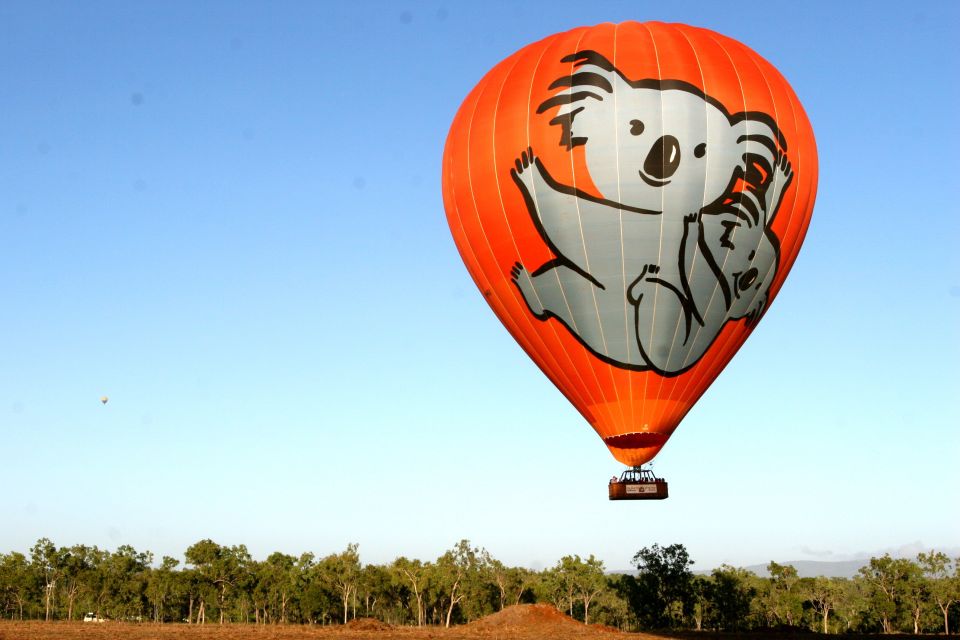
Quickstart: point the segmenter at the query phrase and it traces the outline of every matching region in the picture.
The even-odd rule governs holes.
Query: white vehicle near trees
[[[92,612],[87,612],[83,618],[83,622],[89,622],[102,623],[106,621],[104,618]]]

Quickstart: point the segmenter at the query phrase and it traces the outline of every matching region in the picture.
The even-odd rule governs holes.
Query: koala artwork
[[[557,109],[549,124],[560,128],[560,144],[569,152],[583,145],[587,170],[600,196],[556,181],[530,147],[519,155],[510,173],[544,242],[557,257],[531,271],[518,261],[511,269],[512,279],[532,313],[540,320],[557,319],[596,356],[617,366],[634,370],[653,370],[665,376],[678,375],[693,366],[708,349],[728,320],[756,321],[764,311],[779,260],[779,241],[769,228],[793,175],[786,142],[771,116],[757,112],[728,113],[723,104],[682,80],[629,80],[605,58],[594,51],[580,51],[561,60],[574,63],[574,71],[549,85],[558,92],[538,106],[537,114]]]

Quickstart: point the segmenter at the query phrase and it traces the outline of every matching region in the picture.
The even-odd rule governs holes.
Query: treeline
[[[362,564],[355,543],[340,552],[320,558],[309,552],[296,556],[275,552],[262,561],[254,560],[244,546],[224,546],[205,539],[184,551],[185,563],[166,555],[155,564],[153,555],[124,545],[112,552],[83,545],[59,547],[44,537],[26,553],[0,554],[0,616],[11,619],[79,620],[88,612],[107,619],[161,623],[343,624],[357,617],[375,618],[392,625],[450,625],[468,622],[515,604],[545,602],[581,621],[613,626],[623,630],[680,629],[739,631],[801,628],[824,633],[949,633],[957,628],[960,615],[960,561],[937,552],[921,553],[916,560],[872,557],[855,578],[800,578],[794,566],[769,563],[770,578],[725,565],[706,575],[695,575],[686,549],[681,545],[643,547],[633,558],[634,574],[608,574],[602,560],[567,555],[542,572],[507,565],[463,539],[432,562],[400,557],[387,565]]]

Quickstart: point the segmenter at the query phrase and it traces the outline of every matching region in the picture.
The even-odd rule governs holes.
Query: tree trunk
[[[349,603],[350,597],[350,591],[349,587],[345,587],[342,591],[343,617],[343,624],[346,624],[348,621]]]
[[[460,578],[458,578],[454,583],[451,589],[450,598],[450,605],[447,611],[446,617],[445,628],[449,628],[452,615],[452,611],[454,607],[463,597],[456,597],[456,592],[459,587]]]
[[[410,581],[415,594],[417,605],[417,613],[418,627],[422,627],[425,622],[425,614],[423,606],[423,597],[419,589],[417,582],[409,571],[403,570],[404,573]]]
[[[194,596],[191,594],[189,598],[188,619],[187,617],[188,624],[193,624],[193,612]]]
[[[452,615],[452,611],[457,601],[451,599],[450,605],[447,611],[445,622],[445,628],[449,628],[451,620]]]
[[[828,619],[830,608],[824,606],[823,621],[823,633],[826,634],[828,633]]]
[[[218,599],[219,611],[219,624],[223,626],[224,620],[224,614],[225,592],[227,584],[226,581],[221,583],[221,591]]]
[[[516,598],[514,603],[515,605],[519,605],[527,585],[521,584],[520,589],[518,590]]]

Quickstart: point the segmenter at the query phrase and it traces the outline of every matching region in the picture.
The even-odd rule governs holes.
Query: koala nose
[[[681,153],[678,140],[669,134],[658,139],[651,148],[644,163],[644,171],[649,175],[659,180],[663,180],[672,176],[679,166]]]

